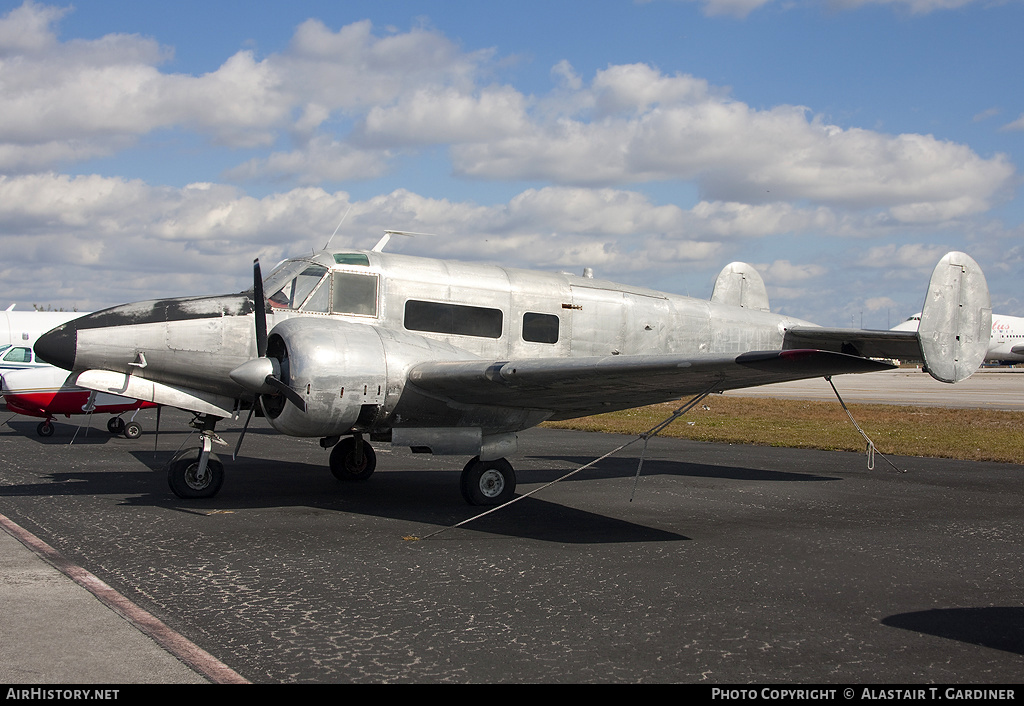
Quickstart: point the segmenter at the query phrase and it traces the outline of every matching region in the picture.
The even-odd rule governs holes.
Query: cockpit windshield
[[[320,265],[312,264],[307,261],[294,261],[286,263],[278,268],[267,277],[264,286],[265,291],[269,293],[269,301],[272,307],[281,308],[298,309],[327,273],[327,268]]]

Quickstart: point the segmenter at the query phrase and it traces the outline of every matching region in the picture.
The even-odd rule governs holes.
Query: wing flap
[[[878,371],[893,368],[888,364],[834,352],[811,350],[748,352],[739,356],[715,358],[686,358],[678,356],[618,356],[591,358],[541,359],[496,362],[482,361],[425,362],[410,370],[409,382],[423,391],[459,403],[548,410],[553,413],[552,419],[568,418],[668,401],[707,390],[720,391],[830,375]]]

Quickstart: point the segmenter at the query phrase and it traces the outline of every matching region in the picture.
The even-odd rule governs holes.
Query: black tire
[[[53,424],[47,420],[46,421],[40,422],[37,427],[37,434],[41,437],[49,437],[54,434],[55,428]]]
[[[224,480],[224,474],[223,465],[215,454],[210,454],[208,458],[206,475],[201,480],[195,476],[199,465],[199,449],[189,449],[176,455],[168,467],[168,484],[173,493],[178,497],[184,499],[213,498],[220,490]]]
[[[371,444],[363,440],[357,440],[353,437],[347,437],[333,447],[330,457],[330,469],[335,478],[342,481],[360,481],[368,479],[374,472],[376,464],[376,455]],[[361,444],[361,460],[356,458],[357,444]]]
[[[142,433],[141,427],[138,423],[130,422],[124,427],[123,433],[126,438],[131,439],[135,439],[140,437]]]
[[[514,498],[516,485],[516,475],[510,463],[504,458],[481,462],[478,457],[474,457],[464,468],[460,481],[460,486],[464,498],[470,505],[500,505]]]
[[[125,427],[125,423],[123,419],[119,417],[111,417],[107,423],[107,428],[109,433],[116,435],[124,433]]]

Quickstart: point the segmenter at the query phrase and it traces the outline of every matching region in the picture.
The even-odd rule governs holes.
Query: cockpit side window
[[[377,316],[378,288],[379,278],[375,275],[367,275],[338,271],[334,271],[333,276],[333,291],[331,311],[336,314],[349,314],[365,316]]]
[[[293,278],[289,280],[268,298],[272,307],[298,309],[316,286],[327,273],[327,269],[319,265],[309,265]]]

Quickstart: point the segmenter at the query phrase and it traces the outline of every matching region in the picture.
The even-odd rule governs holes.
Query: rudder
[[[984,359],[990,344],[991,334],[991,301],[985,277],[979,265],[967,254],[955,251],[946,254],[936,266],[931,277],[922,312],[918,335],[923,360],[928,371],[934,378],[943,382],[954,383],[965,379],[975,372]]]

